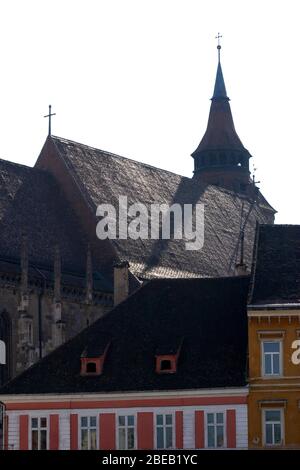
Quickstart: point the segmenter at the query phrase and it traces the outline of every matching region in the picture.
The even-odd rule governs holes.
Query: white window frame
[[[125,413],[127,412],[121,413],[121,412],[117,414],[116,415],[116,436],[117,450],[136,450],[137,448],[137,414],[135,413]],[[126,430],[126,440],[125,438],[126,444],[126,449],[122,449],[120,448],[119,435],[119,428],[125,428]],[[134,446],[132,449],[128,449],[128,430],[127,432],[128,427],[133,427],[134,429]],[[128,426],[127,421],[128,423],[128,417],[130,416],[134,417],[134,426]],[[125,417],[125,426],[120,426],[119,423],[119,417]]]
[[[227,448],[227,421],[226,423],[227,417],[227,411],[222,409],[223,410],[219,410],[213,409],[215,410],[209,410],[205,411],[205,417],[204,415],[205,421],[204,425],[205,435],[205,448],[210,449],[222,449]],[[208,424],[208,419],[207,414],[212,414],[216,415],[218,413],[222,413],[223,415],[223,438],[224,436],[223,442],[223,446],[219,447],[215,446],[213,447],[209,447],[208,444],[208,427],[213,426],[210,424]],[[216,421],[214,425],[216,431],[216,425],[217,427]],[[217,434],[215,434],[215,442],[216,440]]]
[[[90,418],[96,418],[96,428],[92,427],[92,429],[96,429],[96,449],[94,450],[99,450],[99,414],[85,414],[87,413],[78,416],[78,418],[79,423],[78,424],[78,436],[79,448],[82,450],[81,429],[86,429],[88,430],[88,449],[86,450],[90,450],[90,429],[89,422]],[[81,423],[81,418],[87,418],[88,420],[88,426],[83,428],[82,428]]]
[[[283,343],[282,339],[265,339],[265,338],[261,340],[261,371],[262,377],[267,378],[282,377],[283,375]],[[279,343],[279,373],[273,374],[267,374],[265,371],[265,358],[264,347],[264,343]],[[266,353],[269,354],[273,354],[271,353]]]
[[[284,445],[285,441],[285,432],[284,413],[284,409],[282,408],[267,408],[267,407],[262,409],[262,424],[263,434],[262,432],[263,438],[263,445],[266,447],[279,447]],[[279,411],[280,413],[281,434],[281,442],[277,444],[267,444],[266,441],[266,412],[269,411]]]
[[[49,423],[50,419],[48,415],[44,414],[39,414],[41,415],[33,415],[29,416],[30,424],[30,440],[29,438],[30,444],[30,449],[33,450],[32,447],[32,432],[36,430],[38,431],[38,448],[38,449],[35,450],[41,450],[39,447],[40,447],[40,431],[42,430],[46,430],[46,450],[50,449],[49,443],[50,439],[50,434]],[[32,423],[33,418],[38,420],[38,426],[37,428],[33,428]],[[46,419],[46,427],[41,428],[40,424],[41,420],[42,419]]]
[[[159,412],[153,413],[154,421],[154,448],[160,450],[164,450],[175,449],[176,424],[176,420],[174,411],[169,412],[165,411],[163,412]],[[164,444],[166,440],[166,430],[165,432],[166,427],[172,427],[172,447],[166,448],[167,447],[159,448],[157,446],[157,427],[163,427],[164,429]],[[165,423],[165,419],[166,415],[171,415],[172,417],[172,425],[166,425]],[[163,416],[163,420],[164,424],[162,425],[157,425],[157,416],[160,416],[159,415]]]

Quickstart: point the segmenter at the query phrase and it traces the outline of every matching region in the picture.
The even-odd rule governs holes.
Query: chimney
[[[129,293],[129,261],[122,261],[115,264],[114,267],[114,306],[116,306],[127,298]]]

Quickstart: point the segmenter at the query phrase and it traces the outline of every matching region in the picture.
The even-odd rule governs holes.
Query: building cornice
[[[190,398],[194,398],[207,396],[212,397],[228,397],[247,396],[249,392],[249,387],[247,386],[237,388],[230,388],[189,390],[154,391],[140,392],[131,392],[91,393],[79,393],[61,394],[57,393],[41,394],[18,394],[0,395],[0,402],[9,403],[20,403],[33,402],[37,403],[50,402],[69,402],[73,400],[78,402],[83,401],[96,401],[94,402],[116,400],[121,401],[151,399]]]

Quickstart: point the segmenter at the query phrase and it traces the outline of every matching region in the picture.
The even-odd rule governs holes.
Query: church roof
[[[51,174],[42,170],[6,161],[0,159],[0,268],[3,273],[15,273],[20,271],[20,258],[22,234],[27,234],[30,269],[29,274],[34,277],[41,277],[34,268],[39,268],[39,270],[47,280],[52,280],[53,276],[52,272],[54,259],[54,251],[55,245],[59,244],[62,261],[62,268],[64,272],[62,281],[72,285],[84,287],[84,282],[86,259],[87,242],[79,227],[75,214],[65,199],[63,194]],[[103,288],[103,281],[96,281],[98,286]],[[83,278],[78,277],[79,273]]]
[[[255,244],[255,249],[256,255],[252,271],[252,285],[251,294],[249,300],[250,305],[279,304],[300,304],[300,225],[262,225],[258,227]]]
[[[241,214],[247,214],[251,206],[253,206],[246,228],[245,243],[245,254],[246,262],[251,265],[253,243],[256,222],[270,223],[273,217],[274,211],[259,192],[256,204],[245,194],[234,192],[214,186],[206,186],[195,179],[189,178],[139,162],[62,138],[50,136],[36,165],[44,168],[43,157],[47,152],[50,144],[55,150],[50,152],[52,158],[59,158],[76,183],[80,193],[86,203],[87,210],[91,210],[94,216],[98,205],[102,203],[108,203],[118,207],[118,196],[127,196],[129,205],[140,202],[149,206],[154,203],[204,204],[205,215],[204,246],[200,251],[186,251],[184,240],[111,240],[117,258],[129,260],[131,271],[137,276],[143,278],[166,277],[226,276],[234,273],[235,264],[238,259],[241,221]],[[101,256],[101,245],[99,240],[99,252]],[[97,221],[95,216],[95,230]]]
[[[2,388],[0,394],[85,393],[155,390],[181,390],[222,387],[237,387],[246,385],[247,331],[247,316],[246,307],[249,277],[235,277],[212,279],[186,279],[152,280],[88,328],[34,365]],[[88,377],[80,375],[80,357],[87,346],[91,347],[98,345],[98,338],[109,338],[110,344],[105,360],[102,375]],[[155,370],[155,356],[165,343],[181,338],[181,343],[176,374],[157,374]]]

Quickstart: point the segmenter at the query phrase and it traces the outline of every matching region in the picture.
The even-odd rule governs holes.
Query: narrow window
[[[118,450],[130,450],[135,448],[135,416],[131,415],[126,416],[118,416]]]
[[[45,417],[36,417],[31,419],[31,449],[34,450],[47,450],[48,431],[47,426],[47,418]]]
[[[90,416],[86,417],[81,417],[81,427],[80,431],[81,447],[82,450],[96,450],[97,448],[97,418],[94,416]]]
[[[263,341],[262,347],[263,349],[263,375],[266,376],[281,375],[281,341]]]
[[[28,340],[29,344],[33,344],[33,334],[32,323],[30,322],[28,322]]]
[[[220,448],[224,447],[224,413],[220,412],[221,413],[207,413],[206,418],[207,416],[207,447],[212,448]]]
[[[174,435],[173,422],[173,414],[160,414],[156,416],[156,449],[169,449],[174,447],[173,440]]]
[[[282,414],[282,410],[271,409],[273,410],[264,410],[264,427],[265,445],[281,445],[283,440],[283,435]]]

